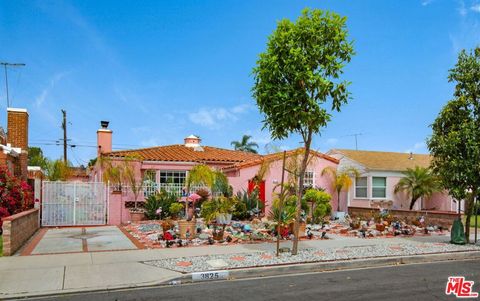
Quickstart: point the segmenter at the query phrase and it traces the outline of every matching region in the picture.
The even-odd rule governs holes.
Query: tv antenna
[[[355,134],[346,135],[342,137],[353,137],[351,136],[355,137],[355,149],[358,150],[358,136],[361,136],[365,133],[353,133]]]
[[[8,82],[8,70],[7,72],[8,67],[22,67],[26,65],[22,63],[16,63],[0,62],[0,66],[1,65],[4,67],[5,81],[6,92],[7,108],[10,107],[9,95]]]

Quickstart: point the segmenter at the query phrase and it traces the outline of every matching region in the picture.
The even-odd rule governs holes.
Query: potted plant
[[[179,203],[172,203],[169,208],[169,210],[170,214],[173,220],[177,219],[179,214],[183,209],[183,205]]]
[[[174,225],[172,220],[168,218],[164,220],[163,220],[161,224],[162,228],[162,229],[164,233],[173,228]]]
[[[296,212],[296,208],[293,206],[286,206],[286,205],[283,199],[284,195],[280,194],[279,198],[274,199],[272,206],[269,213],[269,218],[274,221],[276,225],[277,233],[277,256],[279,256],[279,248],[280,234],[282,229],[284,229],[294,221]]]
[[[309,208],[307,201],[303,198],[302,197],[301,208],[302,211],[300,215],[299,232],[298,232],[299,237],[304,237],[306,232],[306,215],[308,214]],[[286,208],[291,207],[295,208],[295,212],[296,210],[296,204],[297,196],[295,195],[291,195],[286,198],[285,202],[285,206]],[[293,220],[289,226],[292,234],[294,231],[294,221]]]
[[[193,237],[196,233],[196,221],[195,206],[195,202],[202,198],[197,194],[190,194],[191,188],[196,185],[204,185],[211,189],[214,183],[214,173],[210,167],[204,164],[200,164],[193,167],[188,173],[186,181],[186,192],[187,196],[182,198],[185,203],[185,219],[178,221],[178,224],[181,238],[185,239],[187,235],[185,234],[190,233],[190,237]],[[190,215],[188,211],[189,207],[190,202],[193,209]]]
[[[233,198],[228,198],[222,196],[205,202],[202,204],[201,213],[200,213],[204,220],[206,224],[211,224],[213,227],[213,238],[216,240],[222,240],[224,235],[224,230],[226,226],[231,222],[232,215],[234,211],[235,207],[235,202]]]

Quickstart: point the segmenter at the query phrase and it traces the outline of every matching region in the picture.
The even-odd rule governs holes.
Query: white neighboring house
[[[404,175],[403,172],[410,168],[415,168],[415,166],[426,167],[430,166],[431,156],[427,154],[421,154],[388,152],[355,150],[343,149],[332,149],[327,154],[339,160],[338,170],[353,167],[357,169],[360,173],[360,177],[353,179],[353,184],[349,191],[342,193],[340,199],[340,211],[347,211],[348,207],[366,207],[400,209],[408,210],[411,199],[406,193],[400,192],[395,195],[394,190],[395,186]],[[456,201],[445,192],[434,193],[429,199],[418,199],[413,210],[427,209],[432,210],[454,212],[458,210]]]

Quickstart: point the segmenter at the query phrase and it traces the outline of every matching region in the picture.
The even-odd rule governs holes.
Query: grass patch
[[[475,215],[472,215],[470,222],[471,229],[475,227]],[[477,218],[477,228],[480,229],[480,216],[479,214],[476,218]],[[466,218],[464,216],[462,221],[465,226],[465,222]]]

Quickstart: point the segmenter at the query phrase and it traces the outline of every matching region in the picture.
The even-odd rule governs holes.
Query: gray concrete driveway
[[[39,234],[40,238],[35,239],[31,242],[29,255],[48,254],[82,252],[102,251],[123,250],[128,250],[137,249],[134,243],[116,226],[100,226],[98,227],[84,227],[62,228],[58,228],[42,229],[47,231]]]

